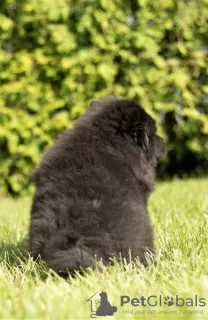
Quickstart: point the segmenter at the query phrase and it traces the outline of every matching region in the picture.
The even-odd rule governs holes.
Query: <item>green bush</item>
[[[0,161],[0,189],[16,195],[21,194],[28,190],[30,172],[37,163],[45,147],[52,142],[59,132],[72,125],[73,120],[86,109],[90,100],[113,94],[118,96],[131,98],[140,102],[148,112],[154,116],[158,123],[160,132],[168,142],[169,152],[161,168],[160,174],[182,174],[204,169],[208,162],[208,37],[207,28],[208,0],[160,0],[156,1],[148,0],[133,1],[110,0],[59,0],[55,1],[45,0],[6,0],[0,3]]]

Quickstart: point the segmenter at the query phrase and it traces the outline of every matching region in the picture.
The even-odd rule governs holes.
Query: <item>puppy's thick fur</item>
[[[165,142],[155,134],[155,122],[142,108],[132,101],[113,98],[107,98],[103,100],[92,102],[86,114],[80,117],[76,122],[72,130],[68,130],[61,135],[54,145],[47,151],[34,175],[36,186],[36,191],[31,211],[31,221],[29,235],[29,249],[31,254],[35,259],[39,256],[46,261],[49,267],[59,274],[63,275],[80,268],[94,267],[95,256],[107,264],[112,257],[128,259],[130,248],[132,259],[139,257],[140,261],[145,264],[145,250],[154,250],[152,229],[147,212],[147,200],[154,187],[155,170],[157,161],[165,152]]]

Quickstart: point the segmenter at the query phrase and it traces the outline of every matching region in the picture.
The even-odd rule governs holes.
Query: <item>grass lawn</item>
[[[6,199],[0,199],[0,319],[90,319],[90,301],[86,300],[99,291],[107,291],[109,301],[112,305],[117,306],[117,311],[113,317],[107,317],[107,319],[197,319],[208,319],[208,180],[204,179],[197,180],[177,181],[160,183],[151,198],[149,204],[149,210],[155,233],[155,241],[158,253],[157,263],[153,264],[147,269],[142,268],[139,264],[122,265],[118,264],[112,267],[104,268],[103,272],[88,270],[84,276],[79,275],[75,278],[66,281],[49,273],[44,264],[38,265],[28,259],[25,249],[31,199],[27,198],[18,200]],[[128,296],[134,298],[153,296],[149,301],[152,305],[159,301],[161,296],[162,306],[132,306],[131,302],[121,305],[121,296]],[[173,296],[174,304],[169,307],[163,304],[165,296]],[[176,305],[176,294],[190,305],[182,307]],[[196,299],[205,298],[206,306],[196,305]],[[93,304],[97,302],[97,295],[93,299]],[[178,300],[178,304],[182,304],[182,300]],[[139,302],[135,299],[133,303]]]

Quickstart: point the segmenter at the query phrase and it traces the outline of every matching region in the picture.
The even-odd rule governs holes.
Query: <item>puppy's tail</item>
[[[45,247],[42,254],[42,259],[49,265],[47,266],[61,276],[66,277],[70,273],[72,273],[76,270],[85,269],[89,267],[95,267],[96,262],[95,260],[95,256],[98,246],[102,245],[101,239],[98,237],[86,237],[80,236],[77,232],[71,231],[58,231],[55,237],[52,238]]]

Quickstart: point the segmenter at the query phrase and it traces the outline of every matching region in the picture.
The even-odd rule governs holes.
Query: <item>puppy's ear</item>
[[[149,137],[148,132],[144,125],[145,124],[140,123],[136,123],[133,127],[132,134],[132,136],[136,144],[140,145],[144,151],[148,151],[149,147]]]

